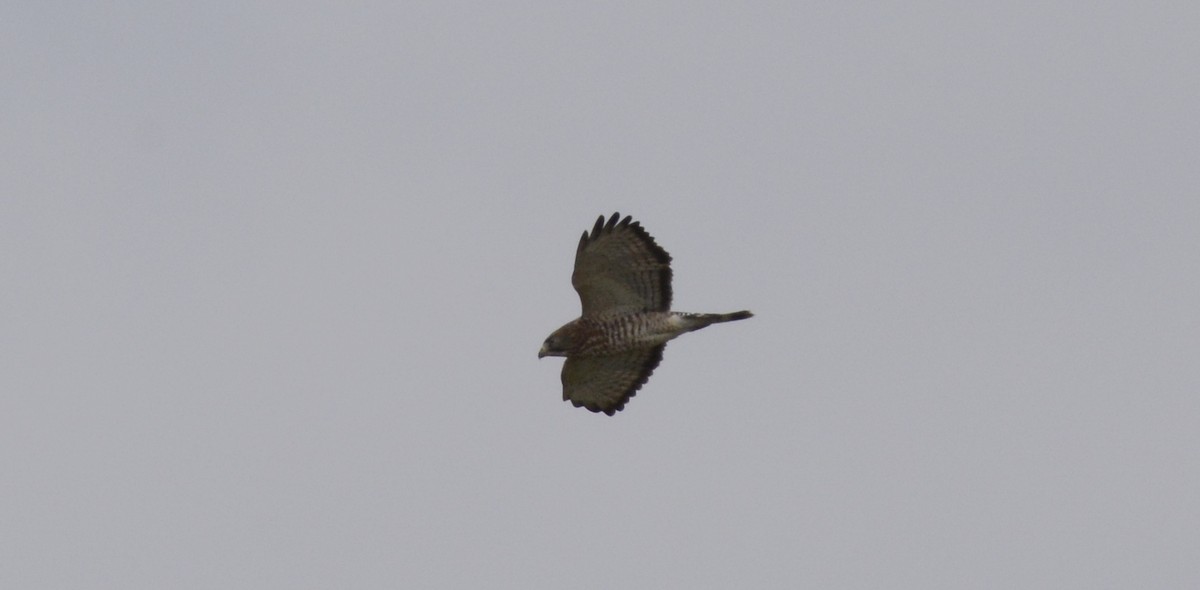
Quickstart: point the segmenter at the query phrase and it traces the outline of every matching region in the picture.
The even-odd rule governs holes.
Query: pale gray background
[[[0,175],[0,391],[0,588],[1193,588],[1200,584],[1200,40],[1200,3],[1164,3],[608,3],[83,3],[22,2],[6,7],[0,38],[3,63]],[[578,234],[612,210],[633,214],[676,258],[676,308],[691,311],[755,310],[757,317],[674,341],[650,384],[614,419],[560,402],[559,359],[536,360],[540,340],[579,309],[568,279]]]

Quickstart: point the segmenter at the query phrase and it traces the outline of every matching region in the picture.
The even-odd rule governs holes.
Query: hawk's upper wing
[[[615,213],[606,223],[603,215],[598,219],[590,235],[585,230],[578,245],[572,282],[581,299],[583,317],[591,316],[613,311],[631,312],[650,311],[668,311],[671,303],[671,258],[637,222],[632,222],[629,216],[618,222],[619,214]]]
[[[570,401],[576,407],[583,407],[594,412],[603,412],[611,416],[622,409],[626,403],[647,380],[661,360],[665,344],[650,348],[643,348],[613,355],[590,357],[567,357],[562,372],[563,398]]]

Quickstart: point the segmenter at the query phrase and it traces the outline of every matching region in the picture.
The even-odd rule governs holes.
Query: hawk
[[[670,256],[638,223],[614,213],[606,222],[604,216],[599,217],[590,233],[584,231],[577,248],[572,283],[582,302],[582,316],[555,330],[544,342],[537,357],[566,356],[561,375],[564,402],[611,416],[620,410],[648,379],[661,360],[666,342],[683,334],[715,324],[753,317],[749,310],[720,314],[686,313],[669,311],[672,298]]]

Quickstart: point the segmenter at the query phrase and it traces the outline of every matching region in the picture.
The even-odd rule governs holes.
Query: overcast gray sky
[[[0,123],[0,588],[126,588],[1196,588],[1200,578],[1200,4],[1180,3],[475,3],[15,2],[0,25],[3,101]],[[579,312],[569,278],[578,234],[612,211],[631,214],[674,256],[676,309],[708,313],[752,309],[757,317],[674,340],[651,381],[617,417],[590,414],[561,401],[558,359],[535,358],[543,337]]]

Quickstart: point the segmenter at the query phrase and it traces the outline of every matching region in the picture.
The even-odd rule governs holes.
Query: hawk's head
[[[577,332],[575,327],[578,320],[569,323],[561,327],[551,334],[544,342],[538,354],[538,358],[542,358],[548,356],[567,356],[570,351],[576,348],[575,336]]]

